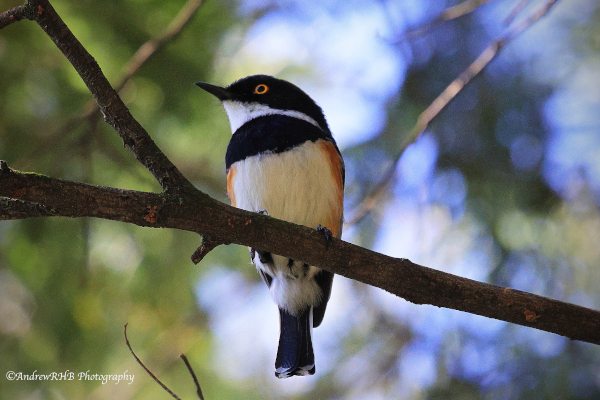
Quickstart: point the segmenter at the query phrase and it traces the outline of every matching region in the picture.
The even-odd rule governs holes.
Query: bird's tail
[[[286,311],[280,308],[280,334],[278,350],[275,365],[275,375],[279,378],[287,378],[294,375],[313,375],[315,372],[315,366],[311,335],[312,327],[312,306],[296,316],[291,315]]]

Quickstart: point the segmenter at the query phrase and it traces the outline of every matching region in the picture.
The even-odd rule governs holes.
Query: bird
[[[344,160],[330,130],[322,110],[312,98],[293,83],[267,75],[252,75],[240,79],[225,87],[199,81],[197,85],[220,100],[227,114],[232,135],[225,154],[227,195],[232,206],[320,230],[326,236],[340,238],[342,233],[345,174]],[[312,341],[312,328],[321,325],[330,296],[334,274],[301,261],[251,248],[250,256],[279,310],[280,333],[275,365],[275,377],[280,378],[313,375],[316,371]]]

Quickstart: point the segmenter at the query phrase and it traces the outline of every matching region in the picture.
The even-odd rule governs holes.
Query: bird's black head
[[[196,82],[198,86],[217,97],[223,102],[231,122],[234,132],[234,120],[245,121],[249,120],[248,114],[260,109],[267,110],[302,113],[316,122],[320,128],[329,134],[329,129],[321,108],[302,90],[292,83],[266,75],[253,75],[241,79],[224,88],[203,82]]]

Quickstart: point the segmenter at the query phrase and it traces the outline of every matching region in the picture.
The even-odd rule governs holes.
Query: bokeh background
[[[196,267],[189,260],[200,239],[187,232],[142,228],[112,221],[53,219],[0,222],[0,399],[162,399],[168,397],[136,364],[123,341],[123,325],[128,321],[131,344],[150,368],[183,398],[194,398],[193,384],[178,356],[185,352],[195,368],[207,399],[600,399],[600,348],[539,331],[450,310],[412,304],[377,289],[337,276],[324,325],[314,331],[317,375],[278,381],[272,373],[278,334],[277,312],[241,245],[221,246]],[[393,181],[375,210],[359,223],[345,228],[344,240],[452,273],[600,309],[600,3],[594,0],[563,0],[528,31],[509,43],[503,53],[436,118],[427,131],[403,153]],[[321,104],[347,163],[346,212],[348,216],[390,164],[420,112],[490,43],[508,30],[510,16],[523,5],[516,22],[530,15],[543,1],[497,0],[485,2],[471,14],[414,32],[458,1],[383,0],[363,1],[212,1],[206,1],[182,34],[145,64],[121,92],[128,106],[174,163],[201,189],[225,202],[224,154],[230,135],[225,114],[216,100],[193,85],[198,79],[223,84],[252,73],[266,73],[294,81]],[[66,179],[124,188],[159,191],[158,185],[124,148],[117,135],[99,119],[81,117],[91,96],[67,61],[34,23],[23,21],[0,30],[0,156],[14,168]],[[128,59],[142,43],[164,31],[185,1],[136,0],[103,2],[58,0],[51,2],[111,80],[117,82]],[[3,375],[8,371],[135,373],[133,385],[91,382],[8,382]],[[21,2],[0,0],[2,11]]]

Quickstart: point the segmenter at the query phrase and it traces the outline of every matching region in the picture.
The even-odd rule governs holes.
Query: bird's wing
[[[339,151],[334,141],[321,141],[321,149],[327,154],[334,183],[334,189],[337,192],[338,208],[332,211],[332,216],[326,223],[325,227],[329,229],[335,237],[341,238],[343,221],[343,196],[345,180],[345,170],[343,160]],[[334,274],[328,271],[322,270],[316,274],[315,279],[323,294],[322,300],[319,305],[314,307],[313,314],[313,326],[318,327],[322,322],[330,295],[332,284]]]

